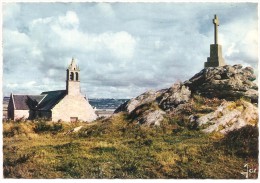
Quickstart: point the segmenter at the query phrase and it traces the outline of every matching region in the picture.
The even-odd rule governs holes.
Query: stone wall
[[[52,121],[56,121],[60,120],[69,122],[70,120],[71,122],[71,117],[75,117],[79,119],[77,120],[90,122],[96,119],[97,117],[93,108],[92,107],[84,97],[83,95],[66,95],[52,110]]]

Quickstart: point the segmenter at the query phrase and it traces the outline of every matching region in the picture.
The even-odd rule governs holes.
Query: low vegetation
[[[152,128],[139,125],[128,119],[127,115],[123,113],[119,113],[108,119],[101,119],[91,123],[66,123],[62,122],[58,123],[47,122],[43,120],[18,122],[8,121],[3,123],[3,129],[4,143],[3,150],[4,156],[3,169],[5,178],[141,178],[145,179],[152,178],[177,178],[183,179],[187,178],[234,179],[242,179],[246,177],[240,173],[244,170],[245,163],[249,163],[252,166],[257,166],[258,158],[258,131],[257,127],[246,126],[223,137],[217,137],[213,134],[209,135],[202,132],[196,128],[189,128],[186,122],[182,122],[177,118],[165,118],[161,126]],[[78,126],[83,126],[78,133],[67,133]],[[249,178],[257,178],[257,173],[249,174]]]

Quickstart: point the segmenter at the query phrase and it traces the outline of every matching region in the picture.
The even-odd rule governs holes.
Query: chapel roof
[[[50,110],[58,103],[59,103],[60,100],[64,98],[67,93],[66,90],[59,90],[55,91],[46,91],[41,93],[41,95],[45,95],[45,96],[38,106],[37,107],[38,110]]]
[[[16,110],[33,110],[31,109],[40,110],[51,110],[60,100],[64,98],[67,93],[66,90],[59,90],[55,91],[46,91],[41,93],[41,95],[20,95],[12,94],[15,107]]]
[[[25,110],[34,109],[45,96],[46,95],[17,95],[16,94],[12,95],[13,97],[13,99],[16,111],[17,110]]]

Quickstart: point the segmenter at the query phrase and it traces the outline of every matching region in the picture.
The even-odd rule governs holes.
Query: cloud
[[[33,20],[29,27],[29,35],[38,41],[39,45],[44,46],[48,46],[48,48],[59,51],[68,50],[72,50],[76,52],[87,52],[85,53],[96,51],[100,52],[101,51],[106,50],[110,53],[116,57],[120,59],[130,59],[133,55],[134,50],[136,41],[129,33],[123,31],[117,32],[105,32],[101,34],[94,34],[82,31],[78,29],[79,22],[76,12],[68,11],[65,16],[53,17],[42,18]],[[48,35],[45,34],[45,31],[48,32]]]
[[[3,25],[6,26],[6,25],[11,28],[15,28],[17,25],[15,19],[19,17],[20,10],[20,6],[18,4],[12,3],[6,3],[8,4],[3,4]]]
[[[235,43],[231,43],[231,44],[230,48],[229,46],[226,53],[226,57],[227,55],[228,57],[234,54],[240,53],[239,52],[239,50],[235,48]]]
[[[98,11],[102,14],[105,14],[106,16],[112,18],[110,17],[114,18],[115,17],[115,13],[112,7],[109,3],[98,3],[97,6]]]
[[[3,52],[4,60],[3,85],[4,95],[9,95],[10,92],[38,94],[43,91],[65,89],[66,69],[73,56],[80,67],[81,91],[89,97],[112,97],[116,98],[133,97],[151,89],[162,89],[170,86],[176,81],[183,81],[188,79],[203,68],[204,63],[209,55],[209,45],[213,43],[213,29],[212,18],[216,12],[220,19],[219,35],[223,50],[223,55],[227,63],[232,65],[239,63],[256,68],[258,59],[257,49],[258,43],[257,14],[257,5],[252,3],[128,3],[12,3],[4,5],[3,11]]]
[[[242,20],[235,20],[234,22],[225,24],[221,27],[222,33],[220,38],[223,45],[223,53],[227,60],[227,61],[233,63],[231,64],[239,63],[243,64],[248,63],[248,65],[252,67],[257,68],[258,52],[258,34],[256,21],[249,19],[250,20],[244,19],[240,19]],[[231,35],[230,31],[232,31]]]
[[[65,16],[60,16],[58,17],[59,23],[63,26],[61,27],[76,28],[79,26],[79,20],[76,13],[72,11],[68,11]]]

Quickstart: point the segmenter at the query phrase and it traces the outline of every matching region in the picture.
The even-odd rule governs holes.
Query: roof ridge
[[[41,93],[44,93],[49,92],[62,91],[67,91],[65,90],[53,90],[49,91],[45,91]]]
[[[41,96],[43,94],[14,94],[12,95],[17,95],[30,96]]]
[[[40,104],[47,95],[48,94],[43,94],[44,96],[38,103],[36,107]]]
[[[11,97],[14,107],[15,111],[16,109],[16,105],[15,105],[13,93],[11,93]]]

